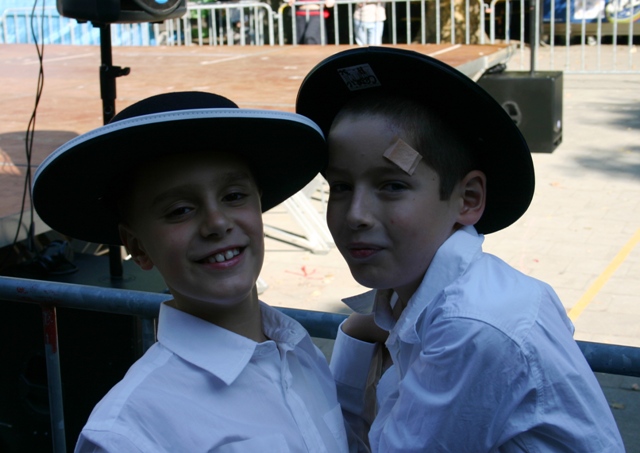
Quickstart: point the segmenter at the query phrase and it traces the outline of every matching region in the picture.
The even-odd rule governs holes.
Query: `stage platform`
[[[260,108],[293,111],[297,91],[303,78],[313,66],[324,58],[351,46],[272,46],[190,47],[112,47],[112,65],[130,68],[130,74],[116,79],[116,112],[136,101],[151,95],[180,90],[200,90],[213,92],[227,96],[244,108]],[[42,71],[44,76],[43,88],[36,113],[34,138],[30,156],[32,171],[49,154],[68,140],[103,124],[99,71],[102,60],[99,46],[75,46],[49,45],[44,47]],[[18,229],[29,158],[26,146],[27,129],[36,101],[40,65],[35,45],[2,44],[0,48],[0,200],[0,248],[12,243]],[[506,45],[445,45],[406,45],[397,47],[409,48],[444,61],[476,80],[490,67],[508,61],[513,49]],[[31,216],[27,197],[17,240],[25,239]],[[36,234],[47,232],[47,227],[36,217],[34,221]]]

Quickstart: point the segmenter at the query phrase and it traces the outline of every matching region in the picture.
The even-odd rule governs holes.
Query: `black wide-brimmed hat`
[[[475,227],[481,233],[486,234],[505,228],[522,216],[530,204],[534,191],[534,170],[530,151],[521,133],[511,118],[498,103],[474,81],[456,69],[440,61],[420,53],[404,49],[385,47],[365,47],[343,51],[327,58],[314,67],[303,81],[297,97],[296,111],[316,122],[327,136],[336,113],[351,99],[369,93],[385,93],[408,97],[430,107],[434,111],[439,113],[461,134],[477,153],[478,161],[487,178],[487,198],[485,212]]]
[[[68,236],[90,242],[115,245],[121,244],[117,227],[119,219],[111,200],[126,176],[134,170],[164,155],[206,151],[213,153],[229,153],[244,159],[251,169],[262,192],[262,208],[263,212],[279,204],[297,192],[313,179],[326,164],[326,146],[323,134],[314,122],[303,116],[293,113],[268,110],[241,109],[229,99],[211,93],[197,92],[177,92],[150,97],[138,102],[123,110],[106,125],[72,139],[48,156],[37,169],[33,185],[33,204],[41,219],[52,229]]]

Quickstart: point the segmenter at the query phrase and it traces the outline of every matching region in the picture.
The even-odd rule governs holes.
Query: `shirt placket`
[[[293,376],[289,366],[289,355],[292,354],[291,349],[285,345],[282,349],[281,373],[282,379],[282,388],[285,396],[285,400],[298,426],[301,435],[309,453],[327,453],[325,444],[312,419],[303,400],[294,388]]]

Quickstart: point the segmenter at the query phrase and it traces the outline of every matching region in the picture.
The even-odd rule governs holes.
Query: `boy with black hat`
[[[41,218],[55,230],[86,241],[125,246],[141,269],[158,268],[174,298],[160,306],[157,341],[94,409],[76,444],[77,452],[269,452],[301,451],[334,453],[347,450],[345,428],[331,373],[324,357],[301,325],[259,300],[256,287],[264,256],[263,213],[303,188],[326,163],[324,136],[314,123],[299,115],[283,112],[242,109],[224,97],[202,92],[181,92],[150,97],[123,110],[109,124],[71,140],[46,159],[36,171],[34,186],[34,204]]]
[[[297,112],[312,118],[328,136],[329,162],[324,174],[331,186],[326,218],[336,244],[359,284],[378,290],[344,301],[357,312],[344,322],[338,334],[331,361],[340,400],[356,433],[369,440],[372,452],[418,451],[477,452],[561,451],[566,452],[624,452],[616,424],[601,389],[572,336],[573,327],[551,286],[522,274],[494,256],[482,252],[483,235],[503,229],[517,220],[527,210],[534,191],[534,170],[528,147],[512,120],[488,94],[460,72],[425,55],[397,48],[374,48],[347,50],[324,60],[307,75],[298,94]],[[389,351],[390,367],[382,351]],[[376,383],[375,396],[368,391]]]

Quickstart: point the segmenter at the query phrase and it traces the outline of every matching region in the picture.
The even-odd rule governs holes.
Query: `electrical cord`
[[[8,259],[10,250],[17,246],[23,220],[25,216],[25,207],[28,198],[30,207],[29,213],[30,217],[27,233],[27,252],[31,255],[27,261],[27,267],[49,274],[63,274],[73,272],[78,269],[69,260],[72,253],[66,241],[54,241],[42,251],[38,250],[35,238],[35,214],[32,196],[32,156],[36,123],[37,111],[43,91],[44,83],[44,41],[45,31],[44,27],[45,7],[45,1],[42,0],[42,6],[41,19],[39,23],[39,36],[43,39],[39,45],[36,20],[36,10],[39,0],[34,0],[30,16],[30,29],[35,45],[39,63],[39,67],[34,107],[29,120],[25,136],[25,152],[27,165],[23,187],[20,212],[16,232],[10,247],[2,260],[4,265]]]
[[[29,199],[30,207],[30,220],[27,232],[27,248],[29,253],[36,253],[35,239],[34,214],[34,210],[32,200],[32,191],[31,187],[32,183],[31,171],[32,153],[37,110],[43,90],[44,82],[43,57],[44,57],[44,41],[38,45],[38,37],[36,34],[35,17],[35,13],[39,0],[34,0],[30,16],[30,27],[33,40],[34,40],[39,62],[39,68],[34,109],[33,110],[27,127],[25,141],[25,151],[27,167],[25,173],[22,195],[20,213],[18,219],[16,230],[12,243],[3,259],[3,265],[9,258],[10,254],[10,250],[17,246],[22,224],[25,214],[25,207],[27,198]],[[44,0],[42,1],[42,19],[40,22],[40,36],[44,37]]]
[[[23,187],[21,206],[14,238],[13,238],[11,247],[7,247],[7,251],[2,260],[3,268],[10,256],[10,251],[18,245],[18,240],[24,217],[26,200],[28,195],[30,201],[31,209],[31,218],[29,227],[27,231],[27,244],[29,252],[33,252],[35,247],[34,240],[34,222],[33,205],[31,202],[31,161],[35,123],[37,109],[42,91],[44,80],[43,61],[44,43],[39,47],[34,25],[35,11],[39,0],[35,0],[31,12],[30,19],[31,33],[35,43],[39,61],[39,69],[37,85],[35,105],[27,127],[25,145],[25,149],[27,165]],[[41,21],[41,35],[44,36],[44,21]],[[43,1],[43,12],[44,10],[44,0]]]
[[[42,95],[44,84],[44,71],[43,67],[44,49],[44,20],[45,4],[44,0],[42,2],[42,13],[40,23],[40,35],[42,42],[39,47],[34,23],[35,21],[35,11],[39,0],[34,0],[33,6],[30,19],[31,31],[34,41],[38,57],[39,65],[35,103],[27,128],[25,140],[25,149],[27,164],[27,169],[25,175],[25,181],[23,193],[21,213],[24,211],[25,201],[27,194],[30,202],[30,223],[27,242],[30,251],[35,253],[35,234],[34,209],[32,199],[32,187],[31,168],[33,144],[35,130],[37,109]]]

